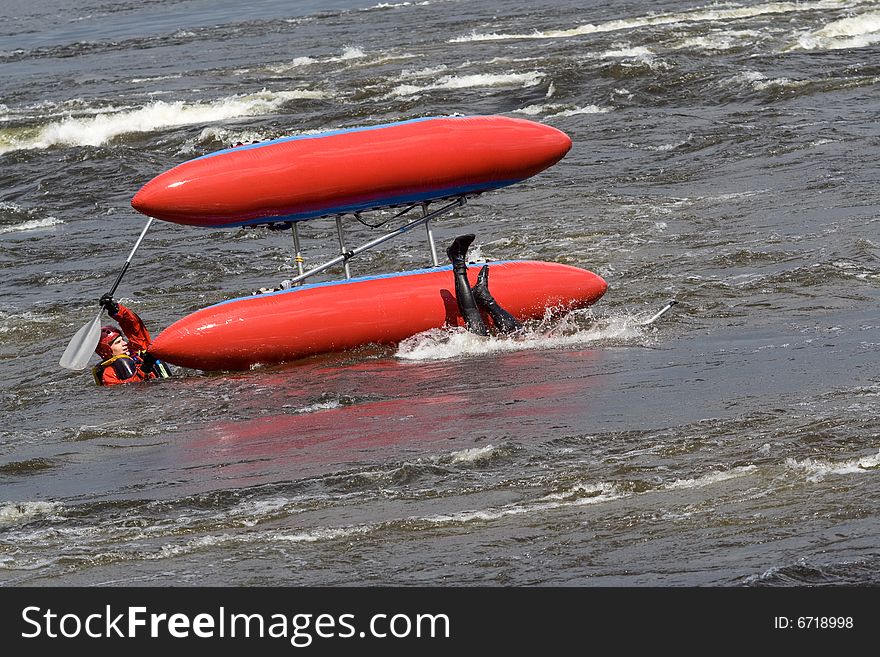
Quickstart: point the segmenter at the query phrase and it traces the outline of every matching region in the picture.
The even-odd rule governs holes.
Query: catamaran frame
[[[301,254],[300,240],[298,229],[298,222],[288,222],[292,231],[296,263],[298,271],[298,275],[282,282],[282,287],[288,288],[299,284],[304,280],[339,264],[343,262],[346,279],[351,279],[348,261],[356,256],[374,247],[411,230],[421,225],[425,225],[433,266],[439,266],[438,258],[432,230],[430,224],[431,220],[456,208],[464,206],[467,201],[466,196],[459,196],[449,203],[436,210],[428,212],[428,203],[414,204],[397,214],[395,218],[403,215],[419,205],[422,207],[422,216],[408,222],[396,229],[362,245],[350,250],[346,248],[342,227],[341,215],[336,215],[336,225],[340,251],[340,255],[304,272],[304,259]]]

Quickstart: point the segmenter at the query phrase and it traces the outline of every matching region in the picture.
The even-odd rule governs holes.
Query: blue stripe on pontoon
[[[457,118],[469,118],[463,117],[441,116],[443,117],[425,117],[390,123],[368,126],[338,129],[314,134],[298,135],[279,138],[253,144],[248,144],[219,151],[194,158],[194,160],[209,158],[224,154],[229,152],[264,147],[269,145],[291,141],[320,138],[342,134],[382,129],[395,126],[434,120],[440,119]]]

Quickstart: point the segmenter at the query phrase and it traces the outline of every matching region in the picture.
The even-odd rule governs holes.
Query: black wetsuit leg
[[[473,295],[479,306],[488,312],[491,317],[496,328],[503,333],[508,334],[523,328],[519,321],[499,304],[490,293],[488,285],[488,265],[484,265],[479,273],[476,285],[472,289]]]
[[[459,310],[469,331],[478,335],[485,336],[489,335],[468,280],[467,275],[467,265],[466,258],[467,250],[475,238],[474,234],[468,234],[456,238],[448,248],[446,253],[453,266],[456,297]]]

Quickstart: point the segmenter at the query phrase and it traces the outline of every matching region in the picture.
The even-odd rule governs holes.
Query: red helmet
[[[99,341],[95,351],[103,361],[112,356],[111,344],[122,334],[116,327],[109,326],[102,327]]]

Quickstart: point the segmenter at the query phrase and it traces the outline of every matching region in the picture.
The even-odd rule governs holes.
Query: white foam
[[[608,499],[612,496],[619,496],[620,494],[616,487],[612,484],[604,482],[596,484],[588,484],[580,483],[563,491],[549,494],[543,497],[541,501],[568,501],[586,498],[591,498],[604,497]]]
[[[369,11],[389,9],[394,9],[413,6],[426,6],[432,3],[428,0],[424,0],[421,2],[411,2],[389,3],[379,3],[373,6],[361,9],[358,11]]]
[[[144,556],[148,559],[155,560],[175,557],[205,548],[228,544],[245,544],[255,542],[261,543],[272,541],[276,542],[307,543],[344,538],[349,536],[368,533],[376,528],[371,525],[334,528],[327,528],[321,527],[290,532],[279,531],[257,532],[235,535],[226,533],[202,536],[180,544],[169,544],[163,545],[158,553]]]
[[[163,545],[157,553],[141,555],[143,559],[150,560],[159,560],[168,558],[172,558],[191,553],[199,549],[212,547],[238,541],[235,536],[228,534],[220,534],[198,537],[182,544],[169,544]],[[120,555],[117,552],[116,556],[118,560]],[[111,556],[106,554],[101,556]]]
[[[424,86],[405,84],[397,86],[389,93],[388,97],[412,96],[426,92],[443,89],[460,89],[482,87],[516,86],[525,88],[537,85],[544,79],[545,74],[537,71],[523,73],[493,74],[476,74],[460,76],[448,75],[442,77],[435,82]]]
[[[667,490],[675,490],[699,488],[734,479],[746,476],[754,472],[758,468],[753,465],[734,467],[728,471],[715,471],[697,478],[681,479],[677,479],[663,487]]]
[[[262,538],[276,541],[297,543],[302,542],[310,543],[315,542],[349,537],[349,536],[366,534],[377,529],[372,525],[364,525],[360,526],[355,526],[335,528],[320,527],[291,533],[279,532],[275,532]]]
[[[861,263],[850,262],[850,261],[837,260],[830,263],[833,267],[839,270],[842,275],[862,280],[866,280],[871,278],[875,278],[879,275],[873,273],[871,269],[866,267]]]
[[[34,334],[33,328],[33,324],[42,324],[53,323],[57,320],[48,313],[36,313],[28,311],[20,313],[14,311],[10,312],[0,308],[0,333],[6,333],[21,330]]]
[[[268,66],[267,69],[272,72],[277,74],[281,74],[296,68],[307,66],[317,63],[322,60],[307,56],[304,56],[295,58],[289,62],[284,64],[277,64]]]
[[[297,99],[319,99],[325,97],[325,92],[303,89],[289,91],[271,92],[267,91],[223,98],[213,102],[195,103],[156,101],[141,108],[101,113],[95,116],[79,117],[70,117],[48,124],[31,137],[0,145],[0,153],[24,149],[42,149],[57,145],[82,146],[97,146],[102,145],[123,134],[149,132],[176,126],[208,123],[247,116],[254,116],[272,112],[285,103]]]
[[[26,221],[20,224],[4,226],[0,226],[0,234],[16,232],[37,230],[51,227],[65,223],[61,220],[51,216],[41,219],[37,219]]]
[[[340,401],[336,400],[331,400],[324,402],[320,402],[308,405],[304,407],[296,409],[295,413],[300,414],[306,414],[326,410],[330,410],[340,408],[342,405]]]
[[[397,8],[409,6],[414,3],[406,2],[400,3],[380,3],[376,5],[366,8],[359,10],[362,11],[366,11]]]
[[[0,527],[6,527],[31,520],[36,517],[43,516],[56,512],[61,508],[60,504],[54,502],[36,501],[31,502],[9,503],[0,506]]]
[[[614,20],[605,23],[595,24],[589,23],[565,29],[536,30],[530,33],[494,33],[484,34],[474,31],[469,35],[452,38],[450,43],[520,39],[546,39],[569,38],[593,34],[637,29],[653,26],[674,25],[688,23],[734,21],[766,15],[806,12],[824,9],[840,9],[839,0],[821,0],[816,2],[773,2],[744,7],[736,6],[727,8],[713,5],[683,12],[660,14],[652,14]]]
[[[600,56],[604,58],[618,58],[629,57],[643,59],[649,59],[653,57],[654,53],[646,47],[635,47],[627,46],[605,51]]]
[[[361,48],[357,46],[347,45],[343,47],[341,54],[322,58],[316,58],[308,56],[298,57],[286,63],[267,66],[267,70],[277,74],[282,74],[297,68],[318,64],[348,62],[354,60],[359,60],[367,58],[368,54]],[[386,55],[381,59],[396,58],[396,56]]]
[[[551,104],[533,104],[520,109],[514,110],[517,113],[525,114],[530,116],[534,116],[546,113],[550,111],[558,110],[566,107],[566,105],[549,103]]]
[[[837,462],[828,460],[807,458],[803,460],[786,459],[785,463],[787,467],[799,471],[803,471],[807,476],[807,480],[813,482],[821,481],[828,476],[835,475],[863,474],[880,471],[880,450],[875,454]]]
[[[584,316],[584,311],[575,311],[564,316],[549,327],[543,324],[534,329],[528,329],[513,336],[500,336],[488,338],[476,335],[460,327],[451,327],[429,330],[406,339],[399,344],[395,356],[405,360],[428,361],[444,360],[468,356],[541,349],[560,349],[608,341],[626,342],[646,336],[645,328],[640,325],[643,319],[632,316],[623,315],[595,321],[587,328],[579,328],[578,323]]]
[[[578,107],[572,108],[563,104],[552,103],[531,105],[514,111],[518,113],[534,116],[542,114],[546,114],[548,118],[564,117],[585,114],[597,114],[610,112],[610,108],[603,108],[596,105],[590,105],[583,107]]]
[[[247,129],[241,130],[237,129],[233,131],[221,126],[211,126],[203,129],[194,139],[186,140],[179,150],[183,152],[203,153],[205,145],[212,146],[216,141],[229,145],[237,143],[245,143],[258,142],[270,138],[266,135],[251,129]]]
[[[795,44],[787,50],[832,50],[862,48],[880,43],[880,11],[873,11],[833,22],[818,30],[800,36]]]
[[[341,55],[330,58],[326,61],[334,62],[348,61],[354,59],[359,59],[364,58],[368,55],[359,47],[355,46],[345,46]]]
[[[809,80],[792,80],[788,78],[775,78],[771,79],[754,81],[752,86],[757,91],[764,91],[768,89],[795,89],[807,86],[810,83]]]
[[[725,82],[737,85],[745,84],[747,85],[762,84],[767,81],[766,75],[758,71],[748,70],[747,71],[743,71],[727,79]]]
[[[846,18],[833,22],[816,32],[817,35],[827,37],[855,37],[874,34],[880,32],[880,11],[872,11],[862,14]]]
[[[476,463],[484,461],[491,457],[498,450],[492,445],[485,445],[487,446],[476,448],[471,448],[453,452],[449,455],[451,463]]]
[[[284,497],[266,499],[246,500],[237,504],[226,512],[212,516],[212,519],[218,522],[227,522],[234,520],[248,527],[252,527],[279,515],[288,516],[302,512],[302,504],[305,498],[298,498],[292,499]]]
[[[429,516],[419,520],[435,524],[466,523],[477,521],[491,521],[511,516],[535,513],[543,513],[557,509],[593,505],[616,500],[627,496],[627,494],[619,492],[613,484],[577,485],[567,491],[550,494],[536,501],[510,504],[499,507],[477,510],[467,510],[454,513]]]
[[[595,105],[589,105],[584,107],[570,109],[550,114],[546,117],[549,119],[587,114],[600,114],[609,112],[611,108],[605,108]]]
[[[147,82],[152,82],[168,80],[173,79],[178,79],[182,78],[182,74],[171,74],[169,75],[163,75],[150,77],[140,78],[132,78],[131,81],[133,83],[139,84]]]
[[[405,69],[399,74],[398,78],[403,80],[416,78],[417,79],[436,76],[448,70],[448,66],[444,64],[441,64],[436,66],[426,67],[418,69]]]
[[[672,46],[672,50],[690,50],[714,52],[721,52],[737,48],[742,48],[754,44],[762,32],[754,30],[713,30],[710,34],[687,38]]]

